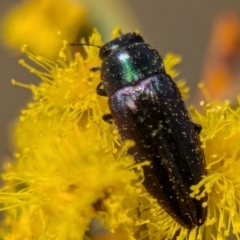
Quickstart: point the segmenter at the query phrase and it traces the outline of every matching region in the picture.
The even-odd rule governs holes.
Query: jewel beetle
[[[203,176],[207,174],[204,154],[201,145],[199,138],[199,134],[201,130],[201,126],[193,122],[183,101],[178,88],[171,78],[165,71],[164,65],[161,57],[157,51],[150,45],[144,42],[143,38],[138,33],[127,33],[120,36],[100,47],[99,55],[102,60],[102,66],[93,70],[101,70],[101,82],[97,88],[97,95],[109,97],[108,101],[111,114],[104,115],[103,119],[108,122],[113,122],[117,129],[122,140],[130,139],[135,142],[135,146],[129,149],[129,153],[133,156],[136,162],[140,162],[146,160],[150,160],[150,165],[143,167],[145,179],[143,184],[146,189],[158,202],[163,209],[176,221],[185,228],[190,229],[203,224],[206,219],[207,213],[207,208],[202,206],[207,200],[207,195],[199,200],[189,197],[191,186],[199,183]]]

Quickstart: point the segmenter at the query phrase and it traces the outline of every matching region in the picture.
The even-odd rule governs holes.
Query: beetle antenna
[[[75,43],[71,43],[68,45],[73,46],[80,45],[85,46],[83,45],[96,47],[98,48],[101,48],[101,46],[96,45],[92,44],[88,44],[77,42]]]

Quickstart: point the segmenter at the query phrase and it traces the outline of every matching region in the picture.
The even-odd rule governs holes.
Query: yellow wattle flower
[[[181,63],[182,59],[181,56],[175,54],[170,52],[165,56],[163,60],[164,60],[164,64],[166,69],[166,71],[172,78],[176,78],[179,74],[179,72],[174,68],[177,64]],[[190,90],[188,86],[186,85],[186,81],[182,79],[177,81],[176,82],[178,87],[184,100],[187,100],[189,97],[189,90]]]
[[[84,31],[88,31],[88,21],[85,7],[79,1],[69,0],[50,0],[52,1],[44,0],[26,0],[24,3],[18,4],[7,13],[3,22],[3,36],[7,44],[20,50],[24,44],[29,44],[36,54],[50,58],[55,58],[61,46],[61,41],[58,32],[60,31],[63,38],[73,43],[79,36],[79,32],[84,33]]]
[[[203,128],[201,135],[200,135],[206,158],[208,175],[196,186],[192,186],[193,196],[198,195],[198,189],[202,186],[206,187],[202,195],[205,192],[209,194],[208,207],[209,211],[207,220],[205,224],[212,227],[207,227],[208,231],[217,232],[223,239],[227,237],[232,230],[239,240],[240,234],[240,216],[239,212],[240,196],[240,177],[240,127],[240,105],[233,109],[229,104],[226,100],[219,105],[206,104],[202,103],[204,114],[202,114],[193,108],[190,110],[194,120],[201,124]]]
[[[64,42],[64,46],[59,55],[58,59],[54,62],[33,54],[26,45],[24,51],[30,59],[42,67],[43,71],[37,70],[24,61],[19,62],[39,77],[41,81],[39,85],[27,85],[13,81],[13,83],[30,89],[33,94],[33,99],[23,111],[14,131],[15,155],[15,163],[6,165],[6,170],[4,174],[5,185],[0,192],[0,202],[6,213],[0,234],[5,239],[83,239],[89,229],[89,224],[93,218],[97,218],[111,233],[122,231],[130,239],[172,239],[177,232],[178,240],[189,239],[225,239],[232,228],[235,235],[239,238],[240,234],[239,217],[240,180],[238,172],[239,166],[239,131],[240,107],[233,109],[225,103],[215,107],[208,104],[203,105],[203,114],[192,108],[191,111],[194,121],[202,125],[201,139],[205,153],[208,175],[196,186],[192,187],[192,197],[200,198],[199,192],[200,186],[205,186],[205,190],[208,194],[208,205],[209,213],[206,221],[201,227],[193,229],[190,233],[171,218],[144,189],[141,183],[144,177],[141,168],[141,164],[136,164],[125,152],[133,142],[121,143],[116,130],[113,126],[102,121],[102,114],[109,112],[106,98],[101,97],[96,94],[96,87],[100,81],[99,73],[94,73],[89,70],[92,66],[97,66],[101,64],[97,48],[85,46],[86,59],[77,52],[73,58],[66,49],[68,43]],[[167,73],[174,77],[178,73],[172,68],[181,60],[178,56],[171,54],[164,58]],[[102,45],[101,37],[95,30],[89,41],[89,44]],[[179,87],[183,93],[189,91],[181,81]],[[115,30],[114,35],[119,34],[119,30]]]

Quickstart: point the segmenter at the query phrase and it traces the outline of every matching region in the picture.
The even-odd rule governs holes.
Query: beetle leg
[[[96,66],[91,68],[90,67],[90,71],[94,72],[99,71],[101,70],[101,66]]]
[[[110,124],[112,124],[113,118],[111,114],[104,114],[102,117],[102,119],[106,122]]]
[[[101,82],[100,82],[97,87],[96,90],[98,95],[103,96],[107,96],[105,89],[101,88],[102,84]],[[98,66],[90,68],[90,71],[95,72],[101,70],[101,66]]]
[[[96,91],[98,95],[107,97],[108,96],[104,88],[101,88],[102,85],[104,85],[100,82],[97,87],[96,90]]]
[[[200,134],[201,130],[202,130],[202,126],[199,124],[194,123],[194,129],[196,130],[197,134]]]

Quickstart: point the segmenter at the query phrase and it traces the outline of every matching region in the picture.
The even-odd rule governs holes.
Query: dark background
[[[105,42],[109,40],[112,29],[117,25],[121,26],[123,32],[139,30],[146,41],[150,43],[163,55],[169,51],[182,55],[183,61],[179,68],[182,77],[186,79],[191,88],[191,95],[193,99],[195,93],[197,84],[201,79],[201,72],[212,25],[213,20],[218,14],[228,11],[234,11],[240,14],[240,1],[234,0],[180,0],[150,0],[152,1],[134,0],[119,1],[115,0],[103,0],[99,1],[89,0],[85,0],[91,14],[92,21],[99,29],[103,33]],[[11,156],[10,131],[11,133],[11,121],[20,115],[20,110],[24,107],[31,96],[30,91],[11,85],[11,79],[13,78],[23,82],[34,82],[33,76],[29,74],[27,70],[17,64],[17,62],[21,55],[14,52],[2,44],[0,48],[0,129],[1,134],[0,141],[0,159],[7,155]],[[22,2],[14,0],[0,0],[0,17],[4,16],[13,4]]]

